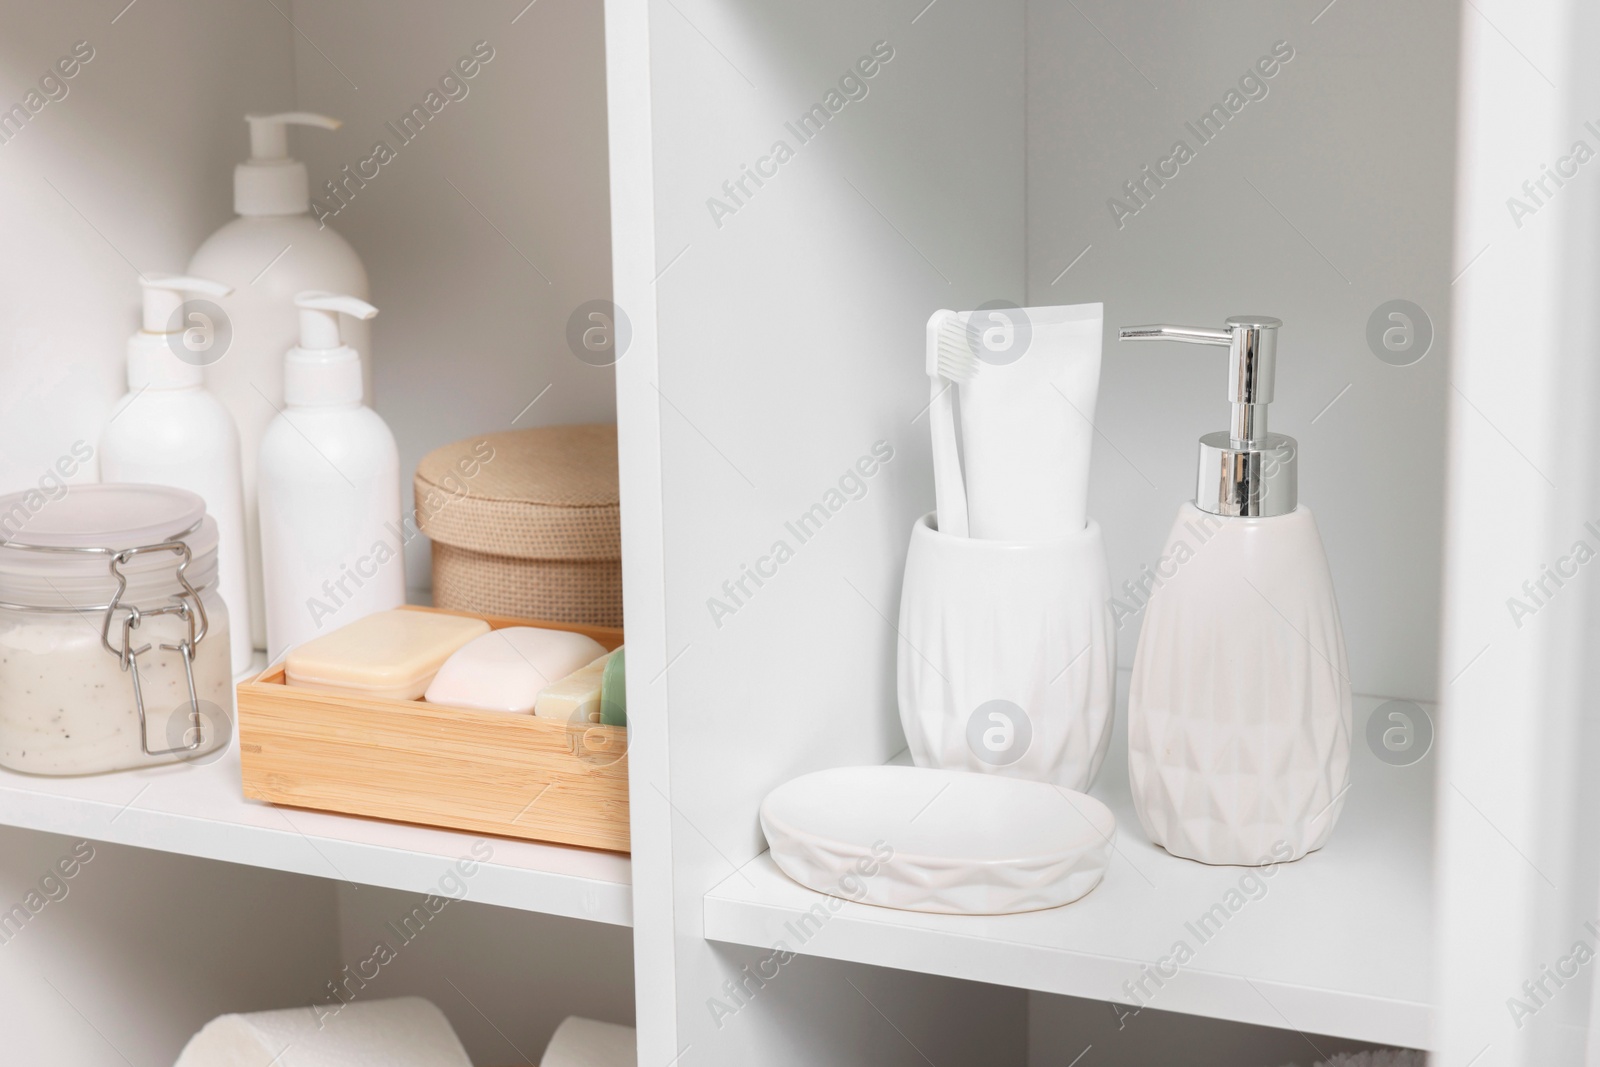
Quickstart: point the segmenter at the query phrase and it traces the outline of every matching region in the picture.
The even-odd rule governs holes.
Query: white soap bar
[[[541,1058],[540,1067],[637,1067],[636,1031],[631,1027],[571,1016],[560,1024]]]
[[[479,710],[526,714],[533,710],[539,692],[605,654],[604,646],[580,633],[531,627],[508,627],[485,633],[455,651],[439,670],[426,692],[426,701]]]
[[[613,653],[607,653],[582,668],[544,688],[537,696],[534,710],[535,716],[573,722],[581,721],[599,723],[601,714],[601,694],[605,665]]]
[[[471,1063],[448,1021],[434,1004],[417,997],[322,1005],[247,1014],[224,1015],[214,1019],[187,1043],[174,1067],[254,1067],[271,1063],[275,1067],[471,1067]]]

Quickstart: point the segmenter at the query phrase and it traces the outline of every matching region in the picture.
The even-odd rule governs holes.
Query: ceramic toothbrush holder
[[[1110,603],[1110,580],[1100,528],[1092,519],[1080,532],[1047,541],[1013,542],[960,538],[939,533],[932,513],[915,523],[908,554],[899,614],[898,689],[900,717],[916,765],[997,774],[1052,783],[1075,791],[1089,788],[1109,746],[1115,691],[1115,632]]]

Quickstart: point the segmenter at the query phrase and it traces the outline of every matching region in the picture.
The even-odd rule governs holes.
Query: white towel
[[[565,1019],[556,1030],[542,1057],[540,1067],[637,1067],[636,1032],[634,1028],[572,1016]]]
[[[473,1067],[448,1021],[437,1007],[423,998],[406,997],[338,1005],[337,1015],[307,1007],[256,1013],[223,1015],[211,1021],[185,1045],[175,1067],[421,1067]]]

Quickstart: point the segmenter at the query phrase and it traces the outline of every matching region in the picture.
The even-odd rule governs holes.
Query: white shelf
[[[715,887],[705,898],[705,935],[712,940],[769,948],[779,943],[806,954],[1120,1003],[1137,1003],[1123,986],[1184,941],[1194,958],[1146,1000],[1151,1008],[1423,1049],[1430,1040],[1433,773],[1431,755],[1412,767],[1385,766],[1367,750],[1362,727],[1379,700],[1357,699],[1354,780],[1339,827],[1325,850],[1277,869],[1259,899],[1248,900],[1204,943],[1189,926],[1250,874],[1247,868],[1210,867],[1172,857],[1147,840],[1131,807],[1122,730],[1094,791],[1118,815],[1117,851],[1103,884],[1085,899],[1062,908],[1015,916],[936,916],[847,903],[812,932],[796,925],[801,916],[828,899],[785,878],[765,852]]]
[[[632,925],[631,860],[621,855],[273,806],[243,798],[236,748],[223,758],[200,767],[180,764],[138,771],[79,778],[45,778],[0,771],[0,824],[321,877],[356,884],[441,894],[440,881],[459,859],[476,860],[486,843],[493,853],[466,880],[466,900],[620,925]]]

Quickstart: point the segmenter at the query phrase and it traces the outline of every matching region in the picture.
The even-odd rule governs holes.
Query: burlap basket
[[[615,425],[555,426],[483,435],[436,449],[421,460],[414,481],[418,525],[432,540],[433,601],[437,607],[487,614],[616,627],[622,626],[620,518]]]

